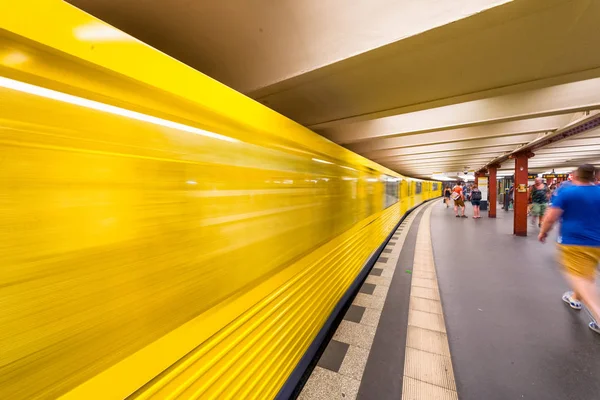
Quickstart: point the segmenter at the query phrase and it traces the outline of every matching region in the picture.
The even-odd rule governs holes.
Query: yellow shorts
[[[561,264],[567,273],[575,276],[593,279],[595,276],[597,267],[600,262],[600,247],[596,247],[572,245],[568,245],[558,244],[559,253],[558,256],[560,264]]]

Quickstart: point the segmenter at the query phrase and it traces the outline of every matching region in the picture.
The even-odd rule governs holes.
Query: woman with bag
[[[449,206],[450,201],[450,197],[452,192],[449,186],[446,186],[445,190],[444,191],[444,203],[446,206],[447,209]]]
[[[480,190],[478,189],[477,185],[473,185],[471,192],[471,202],[473,207],[474,213],[473,218],[476,219],[481,218],[480,213],[480,206],[482,198],[482,194]]]

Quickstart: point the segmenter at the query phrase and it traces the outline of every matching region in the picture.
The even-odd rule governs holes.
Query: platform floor
[[[499,210],[497,219],[489,219],[484,211],[480,220],[455,218],[452,210],[435,201],[421,207],[410,216],[398,231],[361,289],[299,397],[304,400],[321,399],[367,399],[440,400],[444,399],[479,400],[531,399],[558,400],[591,400],[600,398],[600,336],[588,329],[589,315],[584,311],[574,311],[560,300],[566,286],[555,260],[555,243],[540,244],[536,239],[538,228],[530,225],[530,235],[524,238],[512,236],[512,213]],[[469,206],[466,214],[473,215]]]

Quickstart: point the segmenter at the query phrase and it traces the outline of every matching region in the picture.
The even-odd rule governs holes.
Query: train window
[[[384,179],[385,188],[384,205],[384,209],[398,202],[399,200],[399,189],[400,179],[388,176],[385,176]]]
[[[437,191],[438,189],[438,184],[439,183],[436,182],[432,183],[432,189],[433,191]]]
[[[416,194],[421,194],[422,190],[422,182],[416,182]]]

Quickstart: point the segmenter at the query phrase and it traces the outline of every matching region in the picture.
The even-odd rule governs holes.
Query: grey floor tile
[[[341,342],[335,340],[331,340],[319,360],[317,365],[321,367],[329,370],[334,372],[338,372],[340,368],[348,350],[349,344]]]
[[[346,320],[358,323],[360,323],[366,308],[361,306],[351,305],[345,315],[343,319]]]
[[[377,268],[373,268],[370,273],[370,275],[379,276],[381,276],[383,269]]]
[[[376,287],[376,285],[368,283],[364,283],[358,292],[368,294],[373,294],[374,291]]]

